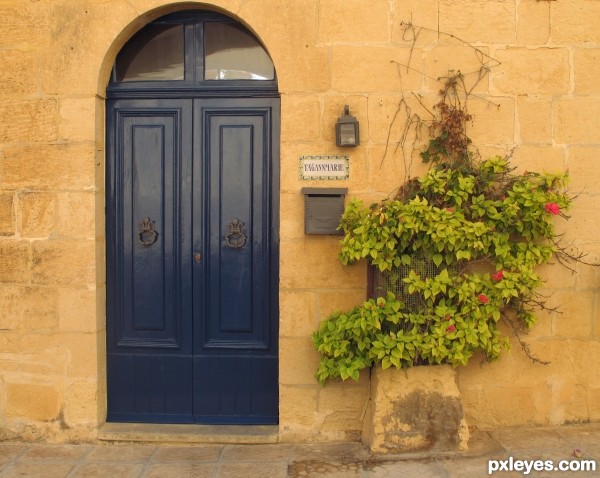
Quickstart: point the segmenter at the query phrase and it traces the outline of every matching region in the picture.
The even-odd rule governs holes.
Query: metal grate
[[[426,307],[426,303],[422,295],[417,293],[409,294],[408,288],[403,279],[408,277],[412,269],[423,279],[436,277],[444,268],[448,269],[450,275],[456,274],[458,270],[457,266],[452,267],[438,267],[431,259],[424,257],[413,256],[411,266],[402,266],[381,272],[376,267],[370,266],[370,273],[371,271],[369,294],[369,298],[385,297],[387,292],[391,292],[404,303],[409,312],[417,314],[425,312]],[[421,357],[417,354],[412,365],[427,365],[431,364],[430,360]],[[407,332],[415,326],[409,322],[401,322],[397,326]],[[419,333],[425,334],[429,333],[429,324],[424,324],[419,326]]]
[[[423,298],[420,294],[409,294],[405,283],[403,279],[408,277],[411,270],[414,270],[422,279],[436,277],[444,268],[448,268],[450,274],[456,273],[455,267],[451,269],[446,266],[438,267],[430,258],[413,256],[411,265],[407,266],[403,265],[383,272],[373,266],[372,284],[370,298],[383,297],[387,296],[387,292],[391,292],[404,303],[409,311],[417,313],[425,308],[425,302]]]

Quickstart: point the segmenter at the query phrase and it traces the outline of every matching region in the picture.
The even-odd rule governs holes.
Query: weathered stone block
[[[428,35],[427,41],[435,43],[437,40],[438,18],[438,2],[435,0],[396,0],[393,4],[394,20],[393,41],[397,43],[411,42],[416,33],[420,37]],[[415,29],[407,28],[408,23],[414,25]],[[428,29],[420,32],[420,27]],[[433,36],[433,40],[429,39]]]
[[[43,45],[47,45],[50,39],[48,12],[47,5],[38,2],[25,4],[21,2],[4,2],[0,9],[0,23],[2,26],[2,35],[0,35],[0,47],[22,47],[27,44],[30,47],[39,47]]]
[[[30,263],[30,247],[29,242],[6,239],[0,240],[0,282],[14,282],[19,283],[28,282],[31,276]]]
[[[566,94],[570,88],[569,53],[566,48],[510,48],[496,51],[494,57],[500,61],[501,65],[494,69],[492,76],[492,83],[498,92],[519,95],[555,95]]]
[[[12,236],[15,232],[15,218],[13,204],[14,195],[11,193],[0,193],[0,236]]]
[[[5,330],[24,330],[47,329],[55,329],[58,323],[57,308],[56,291],[49,288],[12,285],[3,285],[0,289],[0,329]]]
[[[280,195],[280,206],[282,213],[280,216],[280,236],[289,239],[304,239],[304,198],[298,189],[291,191],[282,191]]]
[[[22,237],[32,237],[41,238],[50,236],[54,230],[57,221],[56,196],[50,193],[24,193],[19,195],[19,206],[21,221],[20,229]]]
[[[88,381],[80,380],[71,384],[66,391],[65,404],[65,414],[64,418],[67,425],[72,427],[76,427],[84,425],[93,425],[98,423],[98,385],[96,381]]]
[[[315,412],[317,408],[317,399],[319,384],[309,386],[299,386],[281,385],[279,389],[280,407],[279,411],[280,435],[283,437],[300,429],[309,429],[315,427]]]
[[[467,42],[472,43],[482,42],[487,43],[514,43],[516,36],[516,11],[515,2],[500,2],[484,0],[453,0],[439,2],[439,30],[444,33],[454,35]]]
[[[600,93],[600,86],[598,80],[600,76],[600,48],[577,49],[573,54],[574,88],[576,94],[587,95],[596,95]]]
[[[316,350],[313,346],[310,337],[302,338],[280,338],[280,358],[279,383],[285,385],[311,385],[317,383],[315,376],[319,362],[319,356]]]
[[[14,100],[0,101],[0,118],[10,118],[10,121],[4,121],[0,122],[0,143],[21,142],[28,141],[37,142],[52,141],[57,138],[57,123],[56,119],[57,111],[57,103],[55,99],[48,98],[46,99]]]
[[[572,291],[558,290],[553,292],[553,301],[558,304],[559,312],[553,319],[553,331],[555,336],[567,338],[584,337],[590,337],[592,333],[594,302],[593,290],[582,290]]]
[[[390,38],[389,24],[390,6],[388,0],[373,0],[366,2],[359,0],[346,0],[342,7],[336,2],[321,2],[319,12],[319,41],[323,43],[334,43],[338,42],[351,43],[388,42]]]
[[[460,393],[456,385],[454,370],[449,366],[419,366],[401,370],[391,368],[384,370],[379,367],[373,369],[371,379],[371,403],[364,420],[363,441],[376,453],[397,453],[421,451],[443,451],[466,449],[469,436],[468,428],[465,420]]]
[[[93,239],[95,236],[95,197],[94,192],[88,192],[59,194],[57,212],[58,219],[57,230],[60,236],[74,238],[82,238]]]
[[[93,143],[80,144],[25,145],[13,146],[4,149],[4,157],[0,159],[0,166],[4,172],[0,179],[0,187],[6,189],[29,188],[39,190],[61,189],[68,190],[81,190],[90,189],[95,186],[95,171],[94,148]]]
[[[332,87],[340,93],[353,93],[366,92],[379,93],[419,91],[423,85],[424,77],[413,71],[407,74],[401,65],[408,65],[411,54],[415,61],[410,63],[413,68],[422,71],[420,62],[421,50],[417,49],[392,47],[358,46],[341,45],[332,47],[331,55]],[[373,74],[376,70],[377,74]]]
[[[443,44],[424,51],[424,71],[426,75],[426,82],[427,90],[437,94],[444,85],[446,79],[460,71],[464,78],[465,88],[476,94],[487,94],[489,89],[489,77],[485,70],[491,66],[495,66],[497,61],[489,56],[489,47],[473,47],[456,41],[456,45]]]
[[[23,95],[29,95],[35,92],[36,85],[35,80],[35,57],[34,53],[30,51],[10,50],[0,50],[0,95],[9,97]]]
[[[596,167],[598,159],[600,156],[600,147],[597,144],[588,146],[568,146],[568,161],[567,165],[569,173],[569,187],[572,191],[577,193],[577,197],[573,203],[573,207],[577,209],[596,209],[597,205],[594,199],[596,195],[600,192],[600,170]]]
[[[546,43],[550,37],[550,3],[534,0],[526,0],[518,3],[517,30],[517,42],[522,45],[527,44],[541,45]]]
[[[557,44],[572,43],[583,43],[587,42],[600,43],[600,31],[597,20],[600,16],[600,4],[594,0],[571,0],[568,2],[553,2],[551,6],[551,38],[552,42]]]
[[[519,97],[517,101],[517,110],[519,122],[519,129],[521,141],[525,143],[543,143],[550,144],[552,140],[552,105],[550,99],[542,99],[526,97]]]
[[[295,120],[282,123],[281,137],[283,141],[311,141],[320,138],[322,129],[321,126],[321,120],[320,107],[318,99],[312,96],[302,95],[287,95],[282,98],[282,114],[286,113]]]
[[[329,288],[333,287],[337,289],[343,288],[356,289],[364,286],[365,273],[364,264],[358,264],[352,267],[343,266],[338,259],[339,247],[339,237],[333,236],[315,236],[308,236],[304,241],[281,242],[280,283],[281,289]],[[301,268],[297,264],[302,264]]]
[[[62,398],[56,386],[49,384],[20,383],[9,382],[5,384],[6,404],[6,416],[9,418],[25,418],[29,420],[46,421],[51,421],[57,419],[60,409],[60,403]]]
[[[571,100],[562,100],[558,101],[554,110],[555,139],[558,143],[581,144],[592,144],[596,145],[600,144],[600,100],[588,98],[584,98]]]
[[[82,285],[95,283],[95,242],[91,240],[71,241],[50,241],[37,241],[33,243],[32,264],[33,282],[38,284],[59,285]]]
[[[60,101],[59,106],[59,125],[58,134],[60,139],[68,140],[72,142],[85,141],[94,141],[96,132],[96,98],[92,96],[88,98],[67,98]]]
[[[566,166],[565,149],[562,147],[556,147],[548,145],[542,145],[538,146],[532,145],[522,145],[515,149],[511,161],[512,165],[516,166],[518,174],[526,171],[530,171],[554,173],[565,172]]]
[[[349,432],[360,433],[362,430],[363,415],[369,401],[370,387],[368,372],[362,372],[361,379],[358,383],[350,379],[344,382],[329,383],[319,391],[318,416],[322,422],[321,429],[324,432]]]
[[[59,328],[61,332],[80,332],[84,333],[95,332],[98,328],[96,321],[96,291],[86,288],[60,288],[58,291],[58,306]]]
[[[330,290],[318,292],[318,317],[322,320],[326,318],[332,313],[338,311],[347,311],[358,305],[361,305],[366,299],[365,289],[363,288],[351,291],[344,290],[328,291]]]
[[[300,92],[326,92],[331,86],[329,75],[323,74],[330,69],[329,62],[329,48],[323,47],[317,47],[310,45],[305,45],[303,48],[280,58],[275,58],[278,69],[278,83],[281,92],[285,93]]]
[[[65,350],[69,358],[67,373],[69,377],[84,378],[88,378],[97,377],[98,371],[98,355],[97,353],[98,347],[96,334],[91,333],[87,334],[77,333],[61,334],[61,350]]]
[[[485,97],[481,98],[472,98],[468,106],[469,113],[473,115],[473,123],[467,127],[467,134],[476,146],[482,146],[487,144],[498,145],[513,145],[515,138],[515,123],[514,119],[515,111],[515,104],[513,98],[499,97]]]
[[[280,293],[280,337],[309,337],[317,329],[319,321],[317,314],[318,295],[315,291],[305,290],[290,290],[292,291],[285,290]]]

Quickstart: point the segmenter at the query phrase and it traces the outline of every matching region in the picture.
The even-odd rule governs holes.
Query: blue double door
[[[275,424],[278,419],[278,181],[276,141],[279,109],[278,98],[173,98],[165,99],[116,99],[107,101],[107,421],[167,423],[248,424]]]

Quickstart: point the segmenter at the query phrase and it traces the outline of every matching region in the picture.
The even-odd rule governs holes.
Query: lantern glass
[[[354,123],[340,123],[339,126],[339,146],[356,146],[356,129]]]

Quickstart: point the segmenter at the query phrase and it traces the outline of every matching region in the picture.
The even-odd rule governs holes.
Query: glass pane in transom
[[[233,24],[223,23],[206,23],[205,28],[205,80],[274,80],[274,66],[266,51],[250,33],[242,27]]]
[[[184,30],[183,25],[169,25],[151,24],[136,34],[123,48],[117,58],[116,67],[117,81],[151,81],[184,80]]]

